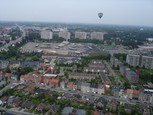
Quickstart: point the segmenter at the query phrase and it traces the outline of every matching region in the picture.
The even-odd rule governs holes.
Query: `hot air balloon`
[[[104,13],[98,13],[99,18],[102,18],[103,14]]]

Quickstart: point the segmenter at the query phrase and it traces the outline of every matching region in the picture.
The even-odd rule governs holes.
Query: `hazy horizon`
[[[42,0],[44,1],[38,0],[12,0],[14,1],[6,0],[1,0],[0,9],[0,21],[4,21],[35,22],[56,23],[71,23],[92,24],[120,25],[141,26],[146,26],[153,27],[153,15],[151,15],[153,10],[153,1],[151,0],[106,0],[108,1],[100,0],[95,1],[83,0]],[[101,12],[105,15],[100,19],[98,17],[98,13]]]

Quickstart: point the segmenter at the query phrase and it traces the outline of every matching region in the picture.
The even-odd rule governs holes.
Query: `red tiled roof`
[[[133,90],[133,94],[137,95],[138,94],[141,92],[138,90]]]
[[[20,78],[23,78],[27,80],[27,81],[31,81],[34,82],[34,76],[32,76],[25,74],[27,75],[21,75]]]
[[[75,85],[74,82],[68,82],[67,85],[69,87],[73,87]]]
[[[30,85],[26,87],[25,90],[28,91],[34,91],[34,86]]]
[[[92,111],[92,115],[100,115],[100,112],[96,111]]]
[[[48,84],[50,80],[49,78],[44,78],[44,83]]]
[[[59,80],[57,79],[51,79],[50,82],[52,84],[59,84]]]
[[[38,82],[41,83],[43,83],[43,79],[42,76],[39,76],[38,78]]]

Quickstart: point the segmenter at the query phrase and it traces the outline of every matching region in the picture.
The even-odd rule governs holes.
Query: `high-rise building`
[[[151,56],[138,55],[134,54],[128,54],[126,58],[126,62],[130,65],[135,67],[136,66],[144,67],[148,69],[153,69],[153,57]]]
[[[91,39],[94,39],[103,40],[104,33],[102,32],[92,32],[91,35]]]
[[[66,39],[66,42],[69,38],[70,40],[70,32],[64,31],[60,31],[59,33],[59,37],[61,37],[65,39]]]
[[[86,39],[86,32],[75,32],[75,38],[84,39]]]
[[[141,61],[140,59],[140,55],[138,55],[128,54],[126,60],[126,62],[130,65],[135,67],[140,65]]]
[[[41,38],[44,39],[52,39],[53,33],[49,30],[42,30],[41,33]]]
[[[144,67],[148,69],[153,69],[153,57],[147,56],[142,56],[141,63],[141,67]]]

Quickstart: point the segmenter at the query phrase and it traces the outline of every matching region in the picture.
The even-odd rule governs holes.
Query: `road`
[[[115,77],[115,79],[118,80],[114,82],[121,83],[122,84],[121,80],[119,78],[111,67],[108,63],[109,62],[105,61],[104,62],[109,71],[109,75],[113,77]]]
[[[120,102],[127,103],[127,99],[123,98],[119,98],[112,96],[104,95],[89,93],[84,93],[81,91],[76,90],[72,91],[74,90],[70,91],[68,89],[64,89],[57,87],[59,88],[52,88],[48,86],[46,87],[39,84],[38,84],[34,86],[37,87],[38,87],[42,89],[47,89],[45,90],[50,89],[52,91],[60,92],[65,93],[75,94],[79,94],[79,95],[88,97],[93,96],[95,97],[93,98],[98,98],[102,97],[106,99],[107,100],[115,99]],[[128,103],[135,105],[137,102],[138,101],[129,101]]]
[[[9,109],[0,107],[0,110],[4,110],[6,112],[17,115],[39,115],[37,114],[30,113],[28,112],[20,111],[12,109]]]
[[[17,26],[20,30],[22,34],[21,37],[17,38],[18,39],[13,40],[6,44],[2,47],[1,46],[0,51],[8,48],[8,47],[13,45],[14,43],[14,45],[21,42],[24,37],[25,39],[25,33],[23,29],[17,25]]]
[[[6,86],[2,89],[0,91],[0,95],[2,95],[4,91],[8,90],[9,89],[10,89],[13,84],[14,83],[10,83],[10,84]]]

